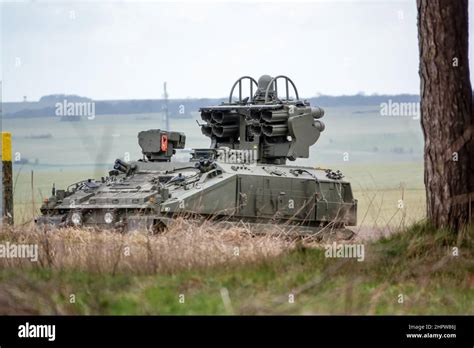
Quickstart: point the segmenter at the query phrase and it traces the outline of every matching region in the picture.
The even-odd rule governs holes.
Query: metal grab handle
[[[251,80],[250,85],[250,101],[252,101],[253,95],[253,84],[255,84],[258,89],[258,84],[256,80],[253,78],[249,76],[241,76],[234,84],[230,92],[229,99],[229,104],[232,103],[232,99],[234,90],[238,83],[239,87],[239,102],[243,101],[242,100],[242,80],[247,79]]]
[[[272,79],[268,85],[266,89],[265,96],[265,103],[269,103],[268,97],[269,91],[271,86],[274,85],[275,87],[275,91],[276,97],[278,93],[277,88],[277,80],[281,78],[285,79],[286,91],[286,100],[289,100],[289,84],[290,82],[294,90],[296,96],[296,100],[299,100],[299,95],[296,87],[293,81],[288,77],[284,75],[280,75],[273,78]]]

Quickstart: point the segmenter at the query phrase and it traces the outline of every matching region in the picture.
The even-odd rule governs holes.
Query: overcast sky
[[[294,80],[302,96],[313,96],[319,93],[332,95],[364,93],[419,93],[416,5],[414,0],[404,1],[389,1],[219,2],[186,1],[177,3],[161,2],[83,2],[73,3],[49,2],[3,3],[1,23],[3,101],[37,100],[43,95],[59,93],[75,94],[96,99],[141,99],[162,97],[162,82],[167,80],[170,98],[199,97],[226,97],[233,81],[242,75],[259,76],[285,74]]]

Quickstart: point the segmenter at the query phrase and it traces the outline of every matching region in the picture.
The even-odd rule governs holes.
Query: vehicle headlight
[[[114,218],[113,214],[109,212],[107,212],[106,214],[105,212],[104,219],[105,223],[109,224],[113,222]]]
[[[71,221],[72,221],[74,225],[80,225],[82,221],[82,218],[80,213],[73,213],[71,217]]]

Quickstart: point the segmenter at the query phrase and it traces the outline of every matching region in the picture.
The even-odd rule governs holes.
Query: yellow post
[[[2,161],[11,161],[12,159],[11,140],[11,133],[9,132],[2,132]]]
[[[12,159],[11,136],[11,132],[2,132],[1,142],[2,164],[2,184],[3,192],[2,211],[3,221],[8,224],[13,225],[14,221],[13,208],[13,191],[12,168]]]

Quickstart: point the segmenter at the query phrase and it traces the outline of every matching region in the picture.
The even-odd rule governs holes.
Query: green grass
[[[126,273],[108,274],[68,270],[54,271],[47,268],[22,269],[20,276],[15,268],[0,270],[0,296],[10,284],[20,284],[23,294],[29,299],[21,305],[29,313],[108,314],[183,314],[187,315],[198,314],[474,314],[474,229],[470,228],[457,237],[444,230],[436,231],[427,224],[417,224],[403,232],[365,244],[365,261],[326,258],[322,248],[300,246],[280,256],[245,265],[219,265],[208,268],[182,271],[171,274],[132,275]],[[224,288],[229,292],[230,305],[225,303],[222,292]],[[69,303],[69,294],[76,294],[76,304]],[[453,256],[452,247],[459,247],[459,256]],[[295,303],[288,303],[288,294],[294,294]],[[185,302],[180,304],[180,294],[184,294]],[[35,285],[30,290],[22,283]],[[403,303],[399,303],[399,295],[403,295]]]

